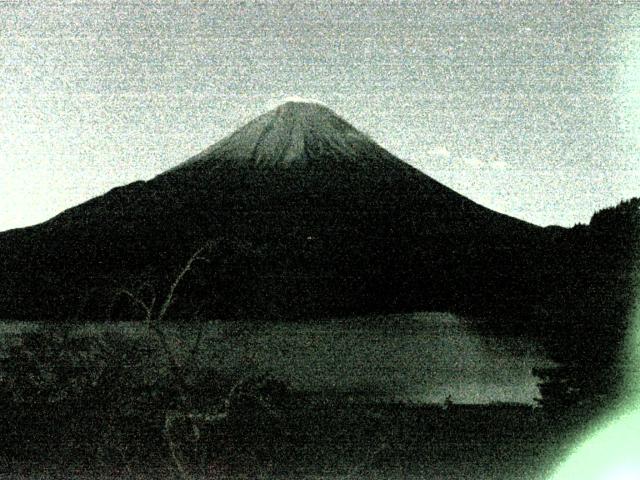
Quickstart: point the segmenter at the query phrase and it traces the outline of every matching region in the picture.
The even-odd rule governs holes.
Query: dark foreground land
[[[289,478],[327,479],[368,478],[391,479],[544,479],[555,462],[566,454],[567,440],[556,422],[540,411],[525,406],[505,405],[471,406],[420,406],[401,404],[365,404],[298,395],[296,401],[280,407],[277,416],[259,419],[247,417],[228,424],[201,428],[198,446],[186,435],[176,441],[183,470],[181,474],[172,459],[159,423],[150,418],[119,419],[113,426],[126,440],[118,448],[115,439],[98,430],[105,422],[91,419],[91,411],[86,410],[84,419],[75,418],[77,431],[71,424],[61,424],[48,431],[35,422],[21,422],[32,426],[32,432],[7,432],[6,418],[3,432],[6,450],[3,454],[1,478]],[[9,451],[7,433],[23,443],[21,451]],[[66,439],[66,443],[57,443],[55,439]],[[12,421],[19,422],[20,412]]]
[[[302,392],[266,373],[257,375],[223,372],[201,351],[207,341],[201,328],[192,340],[173,335],[167,326],[150,326],[140,334],[122,327],[81,335],[75,327],[50,326],[5,328],[0,366],[0,479],[25,478],[176,478],[181,480],[201,478],[326,479],[490,479],[521,480],[546,479],[553,466],[567,454],[575,426],[585,422],[578,417],[520,404],[463,405],[431,405],[372,400],[373,392],[347,394],[323,390],[316,393]]]

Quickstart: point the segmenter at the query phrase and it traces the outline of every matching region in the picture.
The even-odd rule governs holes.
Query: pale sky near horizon
[[[152,177],[190,157],[292,94],[321,101],[395,154],[459,192],[488,207],[541,225],[586,223],[594,211],[640,193],[640,6],[634,2],[557,2],[535,1],[509,3],[355,2],[58,1],[0,1],[0,231],[44,221],[59,212],[123,184]]]

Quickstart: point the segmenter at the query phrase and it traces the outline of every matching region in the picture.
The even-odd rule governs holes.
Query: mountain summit
[[[173,169],[174,170],[196,166],[208,165],[215,168],[222,165],[233,166],[271,167],[287,168],[314,165],[320,158],[347,161],[366,156],[371,163],[384,159],[388,160],[394,157],[327,107],[317,103],[301,101],[289,101],[259,116],[225,138]]]
[[[523,280],[529,253],[535,248],[543,229],[480,206],[395,157],[323,105],[306,102],[288,102],[256,118],[191,159],[149,181],[122,186],[64,212],[41,225],[0,234],[0,316],[7,318],[127,318],[136,312],[114,309],[114,299],[123,288],[134,290],[141,284],[159,293],[189,257],[204,244],[216,244],[215,261],[198,273],[185,291],[176,293],[183,300],[174,313],[197,307],[219,317],[319,317],[368,311],[433,310],[465,311],[501,304],[493,300],[500,295],[514,295],[526,286]]]

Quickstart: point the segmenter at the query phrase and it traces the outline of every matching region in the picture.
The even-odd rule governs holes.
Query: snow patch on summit
[[[307,97],[295,95],[291,95],[275,100],[273,100],[267,103],[267,109],[271,110],[275,109],[284,104],[289,103],[294,103],[313,104],[322,106],[329,109],[328,105],[321,101],[311,97]]]
[[[328,158],[345,160],[359,158],[380,159],[391,156],[367,136],[360,132],[321,103],[303,101],[298,97],[292,97],[296,100],[290,100],[259,116],[217,143],[177,167],[179,169],[197,163],[211,162],[211,166],[226,165],[264,167],[282,167],[286,168],[296,165],[305,165]]]

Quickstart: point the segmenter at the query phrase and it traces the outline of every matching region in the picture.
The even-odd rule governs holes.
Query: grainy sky
[[[593,211],[640,193],[640,6],[634,2],[552,2],[531,0],[520,2],[351,2],[57,1],[0,1],[0,230],[36,223],[123,183],[150,178],[210,145],[240,125],[292,95],[320,100],[394,153],[435,178],[488,207],[543,225],[587,222]]]

